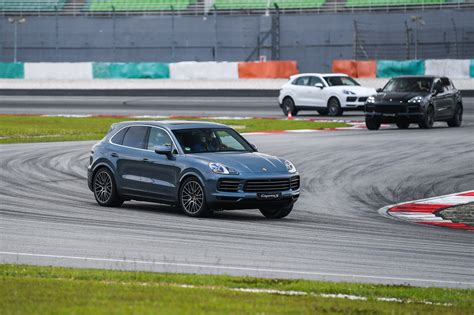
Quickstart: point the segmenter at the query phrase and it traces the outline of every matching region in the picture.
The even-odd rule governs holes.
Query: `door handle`
[[[149,162],[151,161],[147,158],[143,158],[142,161],[145,162]]]
[[[114,157],[119,157],[119,155],[118,154],[114,152],[115,153],[111,153],[111,156]]]

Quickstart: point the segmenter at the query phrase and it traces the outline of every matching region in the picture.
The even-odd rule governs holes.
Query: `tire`
[[[341,116],[343,113],[343,111],[340,105],[340,103],[338,99],[334,97],[330,98],[327,105],[328,115],[331,116]]]
[[[434,108],[431,104],[427,109],[426,112],[420,120],[418,124],[420,128],[425,129],[430,129],[433,127],[434,121],[435,112],[434,114]]]
[[[260,208],[259,210],[266,218],[273,219],[280,219],[285,217],[289,215],[293,209],[293,204],[287,206],[278,208]]]
[[[378,130],[380,128],[381,124],[380,120],[376,119],[375,119],[371,117],[366,116],[365,121],[367,129],[372,130]]]
[[[410,125],[410,122],[408,120],[404,119],[398,119],[396,122],[397,127],[400,129],[408,129]]]
[[[179,205],[184,213],[185,214],[192,217],[204,217],[208,216],[211,212],[208,207],[206,202],[205,191],[203,186],[199,180],[195,177],[188,177],[182,184],[180,188],[179,195]]]
[[[323,116],[327,116],[329,112],[328,109],[319,109],[316,111],[320,114],[319,115]]]
[[[123,200],[120,196],[117,191],[116,185],[114,177],[112,173],[108,168],[103,167],[96,171],[93,180],[93,188],[94,196],[97,202],[100,206],[109,207],[118,207],[123,204]]]
[[[463,109],[462,105],[459,104],[456,106],[455,113],[452,119],[448,120],[447,123],[449,127],[460,127],[462,123]]]
[[[298,111],[295,106],[293,99],[289,97],[285,97],[283,100],[282,109],[285,116],[287,116],[290,111],[292,115],[292,116],[296,116],[298,113]]]

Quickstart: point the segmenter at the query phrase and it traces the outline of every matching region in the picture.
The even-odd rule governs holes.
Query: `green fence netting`
[[[17,79],[23,79],[24,77],[24,64],[22,63],[0,63],[0,78]]]
[[[165,79],[169,78],[169,65],[165,63],[93,63],[93,78],[96,79]]]
[[[378,60],[377,63],[377,77],[387,78],[402,75],[424,75],[425,71],[425,64],[424,60],[409,60],[405,61],[385,60]]]

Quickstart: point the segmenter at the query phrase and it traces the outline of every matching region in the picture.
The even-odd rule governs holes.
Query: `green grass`
[[[89,269],[77,269],[0,264],[0,308],[3,314],[41,314],[50,313],[99,314],[103,313],[168,314],[220,314],[224,313],[279,314],[316,314],[320,313],[369,314],[472,314],[474,310],[474,291],[459,289],[425,288],[348,283],[338,283],[297,280],[265,279],[245,277],[218,276],[101,270]],[[233,292],[231,288],[260,288],[303,291],[310,294],[303,296],[289,296],[266,293]],[[317,296],[322,293],[336,293],[349,294],[367,297],[368,301],[352,301],[347,299],[329,298]],[[376,297],[389,297],[403,299],[405,303],[376,301]],[[450,305],[425,304],[426,301]],[[179,285],[194,285],[191,289]]]
[[[104,137],[111,124],[132,119],[128,118],[102,117],[53,117],[10,115],[0,116],[0,143],[40,142],[61,141],[98,140]],[[208,121],[212,121],[226,124],[234,127],[240,132],[246,132],[276,130],[317,129],[341,127],[349,126],[347,124],[336,122],[317,122],[305,120],[290,120],[262,119],[222,120],[215,120],[205,119]]]

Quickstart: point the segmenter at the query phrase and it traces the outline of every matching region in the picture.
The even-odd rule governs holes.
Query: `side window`
[[[115,144],[121,145],[123,144],[123,140],[125,135],[129,128],[124,128],[122,129],[112,137],[111,142]]]
[[[311,77],[300,77],[296,79],[293,84],[295,85],[304,86],[308,86],[309,84],[309,78]]]
[[[163,130],[159,128],[153,128],[153,126],[150,130],[147,146],[148,151],[149,150],[153,150],[157,146],[172,146],[172,141],[168,134]]]
[[[136,148],[144,149],[145,147],[145,138],[148,128],[149,127],[143,126],[133,126],[135,127],[130,127],[128,131],[125,135],[123,141],[123,145],[126,146]]]
[[[451,84],[448,78],[442,78],[441,81],[443,85],[444,90],[445,92],[449,92],[451,89]]]
[[[444,91],[442,83],[440,79],[436,79],[434,82],[434,85],[433,90],[437,90],[440,94],[441,93]]]
[[[309,85],[311,86],[315,86],[315,84],[320,83],[324,85],[322,81],[319,77],[313,77],[315,76],[311,77],[310,76],[310,80]]]

